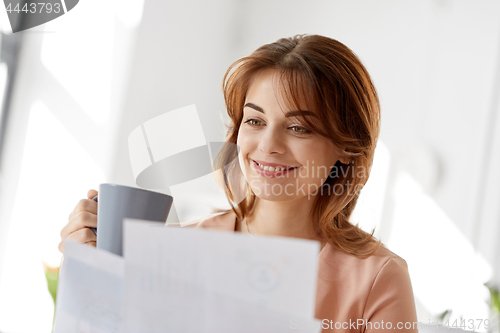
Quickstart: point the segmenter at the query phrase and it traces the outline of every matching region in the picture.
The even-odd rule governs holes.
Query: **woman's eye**
[[[297,126],[293,126],[289,128],[293,129],[291,130],[298,134],[309,134],[312,132],[307,129],[303,127]]]
[[[254,126],[260,126],[258,125],[262,122],[261,121],[254,119],[248,119],[250,120],[245,121],[245,123],[249,123],[249,125]]]
[[[296,125],[289,127],[295,134],[302,135],[307,135],[312,133],[313,132],[307,129],[307,128]],[[252,127],[259,127],[263,126],[263,121],[255,119],[249,119],[243,123],[247,123]]]

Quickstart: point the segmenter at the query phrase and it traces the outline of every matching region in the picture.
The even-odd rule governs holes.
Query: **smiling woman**
[[[413,294],[406,261],[390,251],[371,235],[349,222],[361,190],[369,176],[380,127],[380,114],[378,97],[368,72],[353,52],[340,42],[323,36],[301,35],[264,45],[250,55],[235,62],[228,70],[224,78],[223,88],[227,111],[231,119],[226,138],[227,142],[237,144],[239,151],[229,148],[221,151],[216,160],[215,170],[223,170],[223,187],[232,209],[228,211],[214,210],[223,214],[202,221],[197,227],[225,229],[244,233],[292,237],[316,240],[321,243],[315,317],[322,320],[324,330],[334,329],[338,331],[363,332],[403,329],[410,332],[417,332],[417,321]],[[241,201],[241,188],[247,189]],[[230,163],[237,157],[238,163]]]
[[[239,157],[240,167],[250,188],[246,200],[239,203],[233,210],[239,221],[243,221],[258,232],[268,234],[284,234],[288,236],[298,236],[305,232],[309,237],[327,242],[344,252],[360,257],[367,257],[375,253],[380,244],[369,234],[350,224],[348,220],[355,206],[360,190],[368,179],[379,132],[379,104],[376,91],[365,68],[349,48],[335,40],[321,36],[296,36],[263,46],[248,57],[236,61],[228,70],[224,79],[224,95],[231,124],[225,141],[238,144],[241,150]],[[219,155],[219,165],[229,165],[233,152],[226,151]],[[269,168],[281,165],[295,167],[294,172],[270,172]],[[231,185],[227,182],[226,187],[229,200],[233,202]],[[257,215],[274,217],[274,223],[268,223]],[[265,177],[254,177],[261,174]]]

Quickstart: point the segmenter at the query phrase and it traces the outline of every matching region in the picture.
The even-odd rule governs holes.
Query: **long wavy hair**
[[[247,91],[253,78],[264,70],[274,70],[278,75],[280,84],[287,104],[297,110],[301,109],[298,105],[306,105],[319,116],[320,122],[312,121],[304,115],[298,116],[316,132],[332,141],[337,147],[341,147],[342,153],[349,161],[346,165],[339,161],[334,166],[318,194],[313,197],[314,203],[310,216],[316,233],[337,249],[360,258],[365,258],[373,254],[381,244],[373,236],[374,230],[368,234],[348,221],[355,207],[361,190],[369,177],[380,127],[380,107],[376,90],[365,67],[350,49],[336,40],[318,35],[298,35],[290,38],[284,38],[272,43],[261,46],[249,56],[236,61],[228,69],[223,80],[223,92],[226,106],[231,122],[228,127],[225,140],[228,144],[220,150],[214,164],[214,170],[221,170],[219,181],[231,206],[231,210],[216,209],[212,212],[234,212],[239,221],[251,215],[256,199],[255,195],[246,183],[238,162],[236,144],[243,115],[243,109]]]

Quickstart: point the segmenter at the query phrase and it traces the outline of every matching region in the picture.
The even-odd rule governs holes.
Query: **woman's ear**
[[[346,152],[345,147],[340,147],[339,150],[340,158],[339,156],[339,161],[343,164],[348,165],[346,164],[350,164],[351,160],[351,156]]]
[[[345,157],[342,157],[338,160],[343,164],[350,164],[351,158],[348,156],[343,156]]]

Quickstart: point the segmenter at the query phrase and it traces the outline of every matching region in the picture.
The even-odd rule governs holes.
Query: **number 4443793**
[[[51,3],[30,3],[29,6],[26,2],[22,8],[18,2],[13,9],[11,3],[9,3],[6,8],[6,11],[9,13],[15,12],[20,13],[22,12],[27,13],[43,13],[41,12],[50,13],[60,13],[61,9],[61,5],[58,3],[53,4]]]

